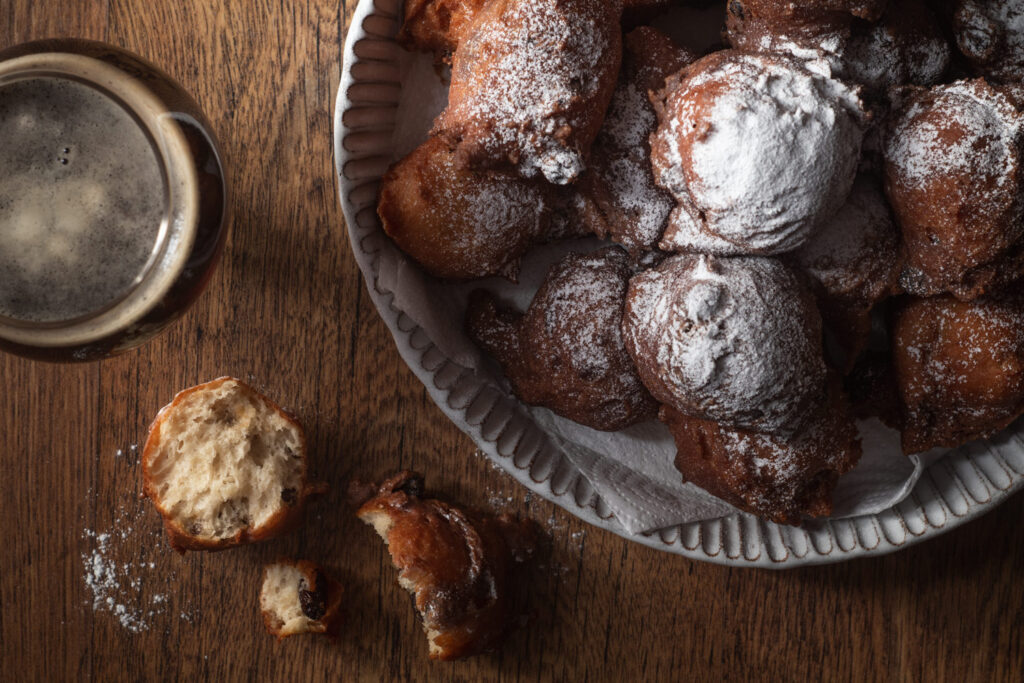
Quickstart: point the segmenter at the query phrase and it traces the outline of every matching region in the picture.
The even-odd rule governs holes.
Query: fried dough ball
[[[884,146],[886,190],[902,234],[907,263],[900,282],[907,291],[922,297],[948,291],[963,299],[972,299],[1006,278],[1016,276],[1000,263],[1024,233],[1024,191],[1021,161],[1024,138],[1024,117],[1008,97],[981,80],[957,82],[928,89],[909,89],[895,111]]]
[[[510,169],[527,178],[542,176],[551,183],[564,185],[575,181],[584,170],[586,158],[601,125],[616,82],[621,59],[620,0],[492,0],[475,19],[454,57],[448,107],[437,119],[433,130],[457,150],[458,164],[478,170]]]
[[[397,37],[398,42],[408,49],[434,53],[441,60],[447,60],[455,51],[475,17],[490,0],[405,0],[403,23]]]
[[[782,44],[789,43],[806,49],[819,44],[828,44],[834,39],[847,35],[855,17],[877,22],[885,10],[888,0],[806,0],[799,2],[784,0],[728,0],[727,5],[726,35],[734,48],[752,51],[766,51]]]
[[[845,202],[853,182],[860,153],[866,115],[856,90],[785,55],[747,54],[729,50],[708,55],[667,80],[665,89],[652,97],[658,118],[658,127],[651,139],[653,165],[657,183],[672,193],[677,202],[660,245],[665,251],[692,251],[722,255],[745,254],[780,254],[800,247],[823,221],[833,215]]]
[[[647,92],[661,88],[668,77],[696,59],[696,55],[674,44],[668,36],[651,27],[639,27],[625,36],[623,67],[606,118],[593,147],[590,167],[577,186],[582,221],[599,237],[610,238],[622,245],[635,256],[656,248],[674,204],[670,195],[656,185],[652,171],[649,138],[656,128],[657,120]]]
[[[990,436],[1006,427],[1024,412],[1024,297],[1019,293],[996,298],[986,297],[965,303],[947,295],[926,299],[910,299],[898,313],[893,330],[893,353],[904,417],[903,446],[906,453],[918,453],[934,447],[954,447],[971,440]]]
[[[844,207],[823,225],[822,229],[806,244],[792,255],[792,264],[812,278],[826,329],[845,354],[839,368],[848,370],[866,344],[871,331],[871,311],[876,304],[896,291],[901,268],[898,233],[882,189],[874,178],[862,175],[858,178]]]
[[[380,484],[375,495],[358,509],[357,516],[375,529],[387,545],[401,585],[412,593],[428,639],[430,659],[454,660],[497,649],[514,626],[520,613],[516,603],[520,566],[533,554],[540,536],[537,525],[529,520],[518,520],[507,514],[496,517],[469,510],[424,495],[423,476],[407,470],[390,477]]]
[[[975,69],[987,78],[1007,82],[1020,82],[1024,77],[1024,0],[959,0],[954,17],[954,33],[958,47]]]
[[[761,20],[735,16],[733,2],[727,21],[727,37],[733,47],[750,51],[786,53],[801,59],[820,59],[829,64],[835,76],[863,85],[876,95],[883,95],[890,86],[911,84],[928,85],[937,82],[949,66],[950,48],[931,9],[924,0],[902,0],[889,4],[880,20],[871,22],[855,19],[850,14],[834,13],[813,13],[798,20],[771,18]]]
[[[751,257],[723,258],[699,255],[676,255],[631,279],[623,323],[625,343],[646,386],[658,401],[690,416],[717,421],[727,427],[773,433],[795,430],[810,403],[820,396],[825,382],[821,321],[812,297],[787,267],[775,259]]]
[[[862,456],[861,446],[844,397],[833,379],[827,395],[800,431],[790,436],[769,435],[745,431],[734,431],[715,422],[688,417],[666,406],[661,409],[660,418],[670,428],[677,446],[676,467],[687,481],[741,509],[776,523],[798,525],[805,516],[818,517],[829,516],[832,511],[832,493],[840,476],[853,468]]]
[[[932,9],[922,0],[898,0],[890,3],[882,19],[874,24],[855,23],[850,41],[844,51],[840,76],[865,86],[876,93],[883,93],[890,87],[900,85],[929,85],[939,82],[950,65],[951,50]]]
[[[432,138],[388,170],[382,180],[377,211],[385,231],[399,247],[436,277],[462,279],[501,275],[514,279],[518,272],[520,258],[531,246],[544,238],[548,217],[548,191],[543,185],[512,176],[478,173],[457,167],[454,154],[441,139]]]
[[[838,52],[848,39],[853,16],[846,12],[825,11],[819,8],[801,7],[780,7],[770,0],[730,0],[727,5],[725,36],[729,44],[736,49],[752,52],[784,52],[807,56],[813,51]]]
[[[609,247],[590,254],[571,253],[551,268],[525,314],[499,308],[492,296],[482,291],[474,292],[467,315],[467,329],[472,338],[499,361],[517,396],[527,404],[543,406],[562,416],[598,430],[616,431],[656,416],[657,405],[642,383],[622,340],[621,326],[626,292],[632,271],[627,254],[617,247]]]

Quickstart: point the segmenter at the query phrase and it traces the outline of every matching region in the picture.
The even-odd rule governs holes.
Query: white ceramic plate
[[[590,523],[651,547],[697,559],[736,566],[785,567],[843,561],[854,557],[885,554],[940,534],[986,512],[1024,486],[1024,425],[1020,424],[989,442],[972,444],[948,454],[927,469],[905,501],[876,515],[810,522],[801,528],[776,525],[741,512],[721,518],[673,526],[643,535],[628,534],[580,472],[548,440],[546,435],[515,397],[447,357],[423,329],[398,307],[381,271],[391,273],[402,255],[381,229],[375,210],[378,184],[389,163],[399,95],[402,87],[399,65],[401,51],[394,41],[402,0],[361,0],[355,10],[345,47],[344,66],[336,104],[334,139],[340,198],[354,255],[366,280],[370,296],[393,335],[399,352],[443,412],[478,444],[479,448],[524,486]]]

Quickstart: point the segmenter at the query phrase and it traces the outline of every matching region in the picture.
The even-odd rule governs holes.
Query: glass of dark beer
[[[34,358],[53,361],[85,361],[108,357],[140,345],[180,316],[205,287],[222,251],[228,224],[228,195],[221,155],[209,125],[195,101],[167,75],[135,55],[104,44],[76,39],[27,43],[0,52],[0,349]]]

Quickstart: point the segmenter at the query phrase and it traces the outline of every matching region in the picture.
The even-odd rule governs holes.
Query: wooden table
[[[790,680],[794,679],[1020,681],[1024,667],[1024,495],[942,538],[888,557],[782,572],[722,568],[656,552],[595,529],[525,491],[477,455],[471,442],[445,419],[398,356],[368,297],[346,240],[332,169],[331,116],[347,21],[355,2],[316,0],[1,0],[0,47],[42,37],[81,36],[122,45],[161,64],[199,98],[223,141],[234,191],[234,226],[222,264],[206,293],[180,323],[144,348],[108,362],[54,367],[0,354],[0,677],[4,680],[567,680]],[[227,373],[249,380],[300,415],[309,432],[314,473],[334,486],[297,534],[270,543],[217,554],[175,555],[165,543],[157,514],[139,496],[138,446],[154,413],[180,389]],[[515,635],[501,654],[450,664],[428,662],[424,637],[381,544],[343,502],[346,481],[401,467],[419,468],[437,489],[471,504],[504,508],[533,516],[553,535],[553,554],[533,596],[531,626]],[[256,602],[261,565],[282,554],[321,560],[347,584],[347,622],[337,642],[306,636],[277,643],[263,631]]]

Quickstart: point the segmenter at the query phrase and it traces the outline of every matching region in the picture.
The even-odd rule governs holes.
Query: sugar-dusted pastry
[[[832,494],[839,477],[853,468],[861,457],[861,446],[845,399],[833,379],[827,393],[823,391],[814,409],[800,430],[789,436],[770,435],[726,428],[715,422],[688,417],[664,405],[659,416],[668,425],[677,445],[675,464],[684,479],[739,508],[776,523],[796,525],[805,517],[829,516],[832,511]]]
[[[925,0],[892,0],[881,20],[874,24],[856,23],[842,57],[841,76],[865,86],[876,93],[883,93],[890,87],[898,85],[930,85],[940,81],[950,64],[951,50],[932,9]]]
[[[280,536],[300,521],[304,506],[311,497],[324,493],[327,486],[308,483],[305,434],[298,422],[262,394],[237,379],[224,377],[178,393],[159,413],[150,428],[141,459],[144,495],[149,498],[162,516],[170,544],[176,550],[218,550]]]
[[[448,60],[455,51],[473,20],[489,0],[405,0],[403,22],[397,37],[398,42],[409,49],[434,53],[440,60]]]
[[[958,0],[954,20],[954,33],[958,47],[978,73],[993,80],[1010,83],[1019,83],[1024,77],[1024,0]]]
[[[646,386],[657,400],[686,415],[719,422],[726,427],[773,433],[797,430],[801,418],[822,393],[825,381],[821,321],[812,296],[785,265],[774,259],[755,257],[720,258],[701,255],[677,255],[634,277],[630,283],[623,324],[625,343]]]
[[[720,254],[778,254],[796,249],[809,239],[817,227],[843,205],[852,186],[861,148],[866,116],[857,91],[828,75],[827,68],[782,55],[748,54],[730,50],[710,54],[667,80],[666,87],[653,98],[659,125],[651,139],[653,164],[657,183],[672,193],[677,203],[660,244],[665,251],[688,251]]]
[[[328,577],[321,567],[309,561],[283,559],[265,566],[259,599],[262,616],[268,632],[280,639],[290,636],[310,633],[333,634],[337,626],[343,592],[342,585]]]
[[[871,330],[871,311],[875,304],[896,292],[901,267],[898,233],[882,188],[873,177],[863,175],[858,178],[844,207],[823,224],[822,228],[802,247],[792,254],[791,262],[810,277],[814,284],[825,326],[845,354],[841,369],[848,369],[864,347]]]
[[[903,446],[907,454],[921,452],[937,446],[953,447],[974,439],[987,437],[1003,429],[1024,412],[1024,297],[1017,288],[1014,293],[963,302],[947,295],[925,299],[909,299],[896,316],[893,333],[893,349],[896,373],[904,415]]]
[[[525,314],[502,308],[489,293],[478,291],[471,297],[466,324],[470,336],[499,362],[516,395],[527,404],[544,406],[558,414],[595,429],[614,431],[654,417],[658,406],[646,390],[623,343],[621,328],[625,298],[632,269],[627,254],[615,246],[587,254],[570,253],[551,268]]]
[[[647,92],[661,88],[665,79],[696,59],[696,55],[674,44],[668,36],[650,27],[639,27],[625,36],[623,67],[604,123],[593,147],[590,167],[577,186],[583,222],[598,236],[613,239],[635,255],[655,249],[674,205],[672,197],[655,183],[651,163],[649,138],[656,128],[657,120]]]
[[[399,247],[436,277],[462,279],[501,275],[514,279],[518,271],[520,257],[534,244],[544,238],[548,220],[548,189],[539,183],[503,174],[475,172],[458,166],[454,154],[441,139],[432,138],[390,168],[382,179],[377,211],[385,231]]]
[[[831,67],[834,76],[865,86],[874,95],[884,95],[888,87],[907,84],[928,85],[938,81],[949,66],[951,50],[931,9],[925,0],[902,0],[889,3],[879,21],[856,20],[850,13],[836,12],[804,11],[793,16],[753,16],[741,3],[729,2],[726,37],[734,48],[758,52],[782,52],[798,58],[823,60]]]
[[[620,0],[492,0],[472,23],[453,60],[448,108],[435,121],[434,132],[456,149],[458,164],[478,170],[506,169],[528,178],[541,176],[556,185],[574,182],[583,171],[589,151],[601,125],[616,82],[621,59]]]
[[[782,52],[802,57],[823,56],[840,53],[848,40],[854,16],[848,12],[823,10],[819,8],[803,7],[801,3],[783,3],[770,0],[730,0],[726,4],[727,13],[724,37],[733,48],[750,52]]]
[[[407,470],[390,477],[380,484],[373,496],[356,511],[360,519],[373,527],[387,545],[401,585],[412,593],[428,639],[430,659],[453,660],[497,649],[510,631],[515,627],[523,609],[516,599],[522,566],[534,552],[539,536],[537,525],[529,520],[517,520],[509,515],[493,516],[464,509],[425,495],[423,477]]]
[[[900,282],[907,291],[922,297],[948,291],[963,299],[971,299],[1017,273],[1000,262],[1024,234],[1024,176],[1021,165],[1024,140],[1024,117],[1009,98],[980,79],[937,86],[930,89],[908,88],[892,117],[884,148],[886,190],[902,234],[907,263]]]

